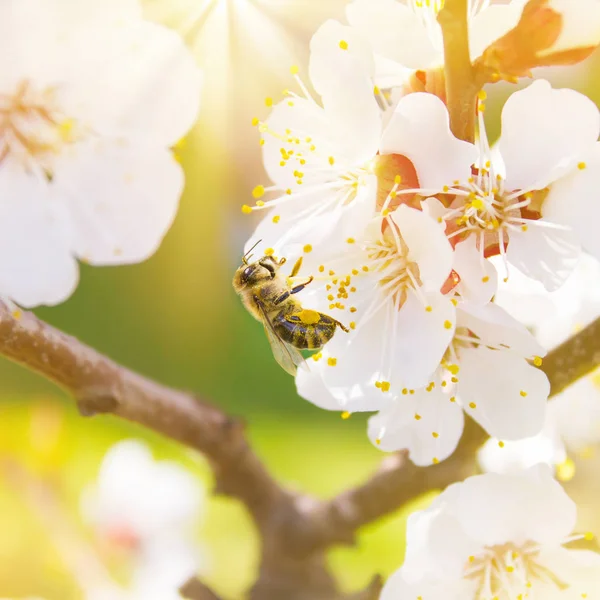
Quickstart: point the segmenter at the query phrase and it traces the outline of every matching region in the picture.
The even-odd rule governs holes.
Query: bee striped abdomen
[[[280,312],[272,322],[277,332],[283,340],[300,349],[316,349],[320,348],[332,338],[335,332],[337,323],[334,319],[326,315],[315,311],[304,310],[294,313]]]

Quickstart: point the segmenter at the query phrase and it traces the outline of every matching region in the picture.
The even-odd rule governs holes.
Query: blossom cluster
[[[244,205],[243,211],[265,214],[246,248],[259,242],[259,251],[292,260],[303,257],[301,276],[314,275],[314,281],[297,296],[304,306],[330,314],[350,328],[348,335],[340,332],[295,376],[299,394],[322,408],[348,414],[361,411],[378,412],[369,421],[369,438],[384,451],[407,449],[414,463],[427,466],[446,459],[454,450],[462,433],[465,411],[501,444],[537,435],[544,425],[550,384],[540,368],[545,350],[522,322],[492,301],[499,284],[519,272],[538,281],[549,292],[562,286],[576,266],[583,249],[600,259],[600,248],[594,226],[598,213],[596,194],[600,186],[600,114],[595,104],[582,94],[537,80],[511,95],[502,110],[500,139],[492,146],[487,138],[485,117],[486,91],[480,90],[476,103],[476,140],[459,140],[452,132],[444,94],[435,83],[443,74],[442,33],[437,21],[443,2],[353,1],[347,7],[348,24],[326,21],[312,38],[309,75],[315,96],[293,66],[300,93],[291,93],[274,107],[265,121],[254,120],[260,131],[265,169],[273,183],[254,188],[255,206]],[[515,1],[508,3],[471,2],[469,26],[472,59],[487,75],[487,81],[514,80],[522,73],[501,53],[526,26],[537,3]],[[552,55],[570,52],[574,57],[600,43],[600,4],[593,1],[573,4],[550,3],[563,22],[561,37],[546,44],[529,66],[552,64]]]

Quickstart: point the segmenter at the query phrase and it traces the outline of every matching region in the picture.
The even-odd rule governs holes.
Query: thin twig
[[[468,12],[469,6],[468,0],[446,0],[445,4],[438,16],[438,21],[442,29],[444,45],[444,57],[445,65],[444,69],[446,86],[446,98],[450,119],[450,124],[452,131],[457,138],[473,143],[474,136],[476,97],[479,90],[474,77],[474,71],[471,62],[469,44]]]

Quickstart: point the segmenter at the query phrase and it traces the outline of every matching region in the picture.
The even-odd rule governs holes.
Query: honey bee
[[[286,372],[295,375],[298,367],[304,364],[304,358],[299,349],[318,349],[324,346],[333,336],[338,327],[346,332],[350,331],[342,323],[327,315],[317,311],[303,308],[294,295],[302,290],[313,281],[313,276],[308,277],[303,283],[293,285],[278,272],[286,261],[285,257],[278,260],[272,256],[266,255],[254,262],[249,262],[248,252],[242,259],[242,264],[236,271],[233,281],[233,286],[247,309],[256,319],[262,322],[276,360]],[[294,279],[299,271],[302,263],[302,256],[295,264],[289,277]]]

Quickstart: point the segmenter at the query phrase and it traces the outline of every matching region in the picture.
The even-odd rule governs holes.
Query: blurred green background
[[[231,288],[231,278],[254,222],[239,211],[255,184],[266,182],[260,164],[258,133],[251,125],[252,116],[266,117],[265,96],[278,97],[284,87],[293,87],[288,67],[298,63],[306,74],[306,50],[310,34],[326,16],[339,15],[343,1],[321,2],[314,13],[287,14],[283,8],[271,19],[283,50],[270,46],[265,59],[261,39],[252,34],[253,24],[242,15],[235,31],[229,31],[210,59],[203,49],[217,37],[218,29],[203,38],[204,21],[189,29],[188,39],[206,73],[203,104],[199,123],[178,152],[188,180],[177,219],[158,253],[144,264],[128,267],[96,269],[81,265],[81,282],[74,296],[62,306],[37,310],[39,316],[127,366],[167,384],[194,391],[248,421],[251,441],[272,472],[286,485],[323,497],[331,495],[365,479],[383,456],[365,438],[365,419],[355,415],[348,421],[314,407],[297,396],[293,380],[275,364],[261,326],[246,313]],[[14,457],[41,475],[51,475],[74,519],[78,520],[79,493],[95,477],[102,455],[113,442],[128,437],[148,439],[158,457],[176,458],[195,472],[210,486],[210,473],[205,463],[183,448],[132,425],[107,416],[84,420],[76,413],[69,398],[37,376],[4,360],[0,361],[0,453]],[[55,552],[46,532],[15,492],[0,482],[0,596],[15,597],[38,595],[51,600],[76,600],[80,593]],[[246,516],[236,501],[211,498],[205,510],[201,535],[209,557],[207,581],[227,597],[235,598],[252,581],[258,556],[257,540]],[[399,514],[362,531],[357,548],[331,551],[330,561],[343,586],[350,590],[365,585],[374,573],[389,574],[402,561],[405,514]],[[600,57],[598,53],[581,68],[549,71],[555,82],[577,88],[600,102]],[[168,0],[147,0],[149,15],[176,27],[189,7],[181,0],[169,11]],[[499,108],[512,87],[498,85],[487,106],[491,129],[497,133]],[[236,50],[223,57],[234,38]],[[283,3],[298,11],[297,2]]]

